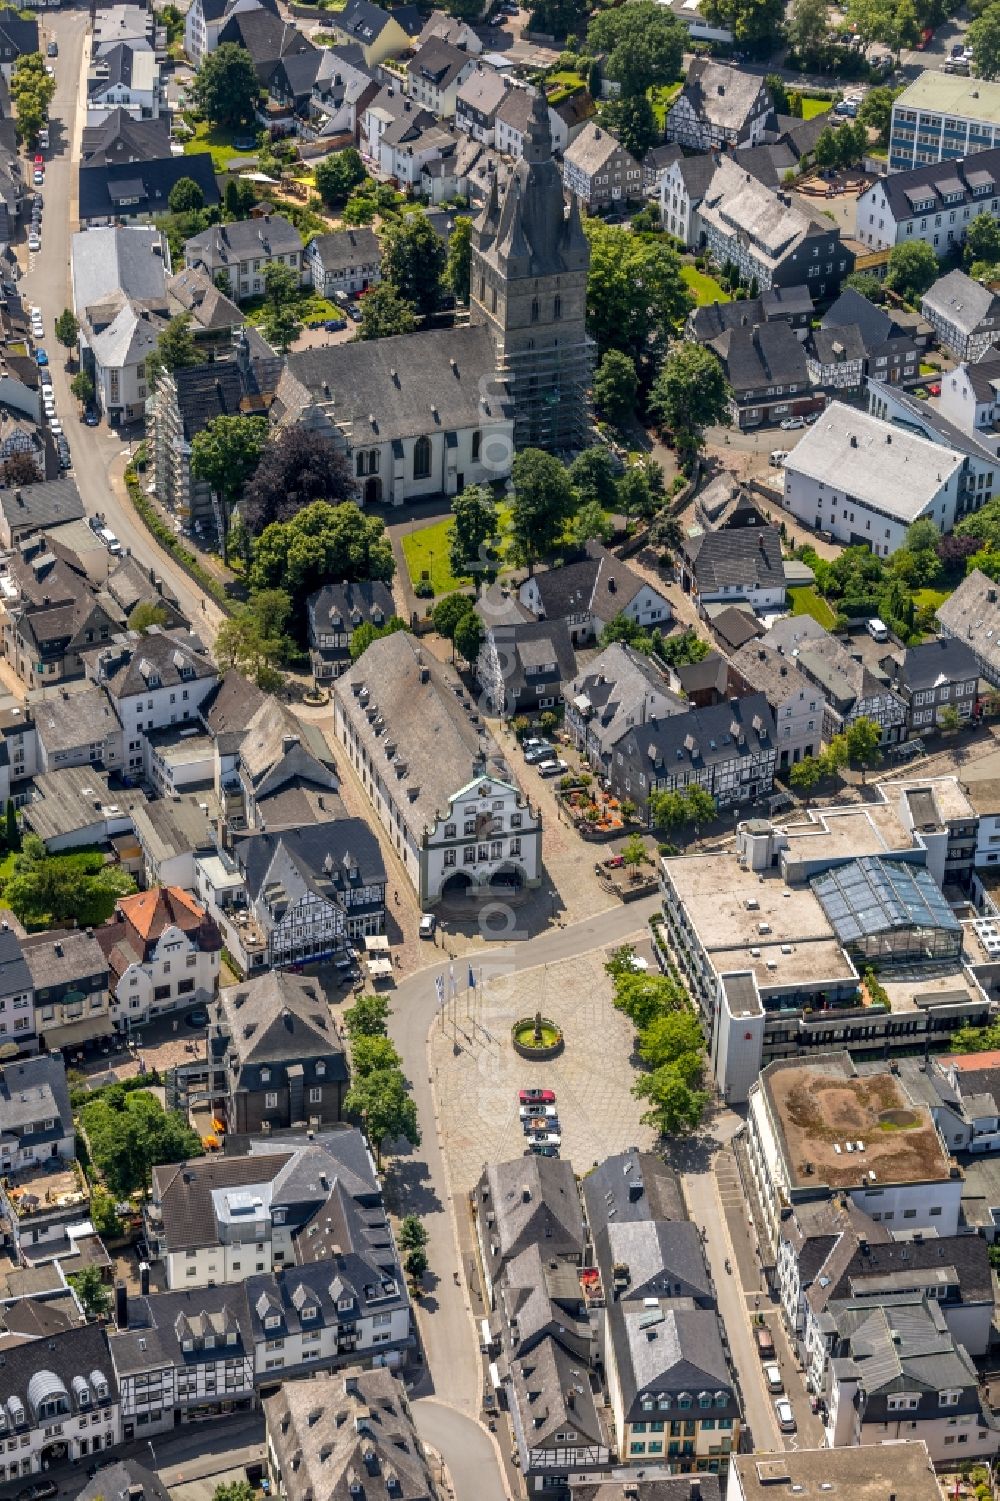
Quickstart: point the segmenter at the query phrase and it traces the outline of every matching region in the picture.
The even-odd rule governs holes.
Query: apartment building
[[[1000,149],[992,149],[957,161],[949,158],[879,178],[857,198],[856,210],[856,239],[872,249],[890,249],[896,245],[920,240],[931,245],[940,259],[964,241],[970,223],[982,212],[996,218],[998,211],[998,185],[1000,181]]]
[[[185,265],[190,268],[203,269],[212,279],[223,278],[228,286],[228,295],[236,301],[263,295],[266,289],[266,269],[273,264],[282,265],[292,270],[300,283],[303,279],[303,243],[301,233],[283,216],[266,214],[261,217],[212,227],[189,239],[184,246]]]
[[[126,1031],[138,1028],[149,1020],[184,1006],[203,1006],[215,995],[218,985],[222,941],[217,926],[207,912],[188,892],[176,887],[161,887],[119,899],[113,919],[95,933],[110,969],[111,1017],[119,1029]]]
[[[969,77],[953,76],[928,68],[895,99],[892,110],[889,145],[889,172],[894,173],[947,160],[958,161],[1000,145],[1000,83]]]

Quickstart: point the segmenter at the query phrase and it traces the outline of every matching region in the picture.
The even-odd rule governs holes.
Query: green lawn
[[[820,114],[829,111],[832,105],[832,100],[803,95],[802,104],[802,116],[803,120],[809,120]]]
[[[228,162],[242,155],[233,146],[233,138],[246,139],[256,136],[257,132],[253,126],[246,126],[234,128],[218,126],[213,127],[206,121],[197,121],[193,127],[195,133],[184,145],[184,154],[202,153],[208,150],[212,155],[214,170],[218,173],[224,171]]]
[[[456,578],[451,571],[449,563],[449,544],[448,533],[453,521],[449,516],[405,536],[401,542],[412,585],[417,586],[426,570],[435,595],[442,595],[472,584],[471,576]],[[499,505],[498,510],[502,536],[511,517],[509,505]]]
[[[810,615],[826,629],[831,629],[835,623],[835,615],[827,602],[817,591],[814,586],[800,586],[788,589],[788,595],[791,601],[793,615]]]
[[[659,126],[661,130],[665,129],[667,111],[672,104],[683,87],[683,80],[670,85],[655,86],[649,90],[649,97]]]
[[[694,296],[698,306],[703,306],[716,302],[727,303],[732,299],[716,279],[692,265],[684,265],[681,270],[682,278]]]
[[[325,320],[344,316],[343,310],[336,304],[306,288],[302,288],[296,301],[296,317],[304,324],[314,320]],[[248,322],[256,326],[263,322],[265,308],[264,297],[255,297],[244,300],[241,306]]]
[[[947,589],[922,588],[913,592],[914,604],[919,609],[931,607],[936,610],[950,595],[952,591]]]
[[[555,71],[546,76],[545,83],[546,96],[550,105],[556,105],[580,90],[586,87],[586,79],[580,74],[573,70],[564,69]]]

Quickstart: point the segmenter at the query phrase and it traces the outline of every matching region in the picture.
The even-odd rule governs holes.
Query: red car
[[[519,1101],[520,1105],[538,1104],[551,1105],[556,1103],[555,1093],[549,1089],[534,1089],[522,1089],[519,1093]]]
[[[929,44],[933,38],[934,34],[933,28],[927,27],[922,30],[920,38],[917,44],[916,50],[924,50]]]
[[[934,397],[939,397],[941,393],[941,387],[940,382],[934,382],[927,387],[929,394]]]
[[[34,165],[37,167],[44,167],[44,156],[40,153],[36,153],[34,157]]]

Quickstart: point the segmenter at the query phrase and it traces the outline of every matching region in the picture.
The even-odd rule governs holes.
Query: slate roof
[[[898,1277],[912,1288],[919,1284],[921,1273],[945,1273],[951,1286],[951,1273],[957,1273],[960,1301],[965,1304],[976,1302],[992,1302],[992,1276],[987,1245],[980,1235],[954,1235],[880,1244],[854,1237],[851,1242],[851,1254],[835,1276],[824,1266],[824,1273],[830,1276],[829,1287],[816,1290],[822,1294],[822,1307],[835,1299],[858,1298],[883,1292],[886,1288],[873,1285],[873,1281]],[[931,1285],[934,1278],[928,1277],[927,1286]]]
[[[607,130],[598,126],[592,121],[588,121],[577,137],[564,150],[564,161],[591,177],[602,170],[619,149],[630,155],[614,135]]]
[[[579,1197],[571,1165],[565,1160],[534,1156],[520,1157],[505,1163],[487,1165],[476,1189],[477,1212],[481,1218],[492,1215],[493,1223],[482,1228],[488,1252],[489,1270],[495,1280],[502,1267],[533,1243],[544,1243],[548,1256],[579,1261],[584,1251],[585,1237]]]
[[[588,733],[595,735],[605,754],[616,743],[631,722],[672,712],[685,713],[687,705],[677,694],[673,693],[664,677],[649,659],[623,643],[613,643],[591,661],[564,690],[564,697],[588,717]]]
[[[595,1236],[595,1257],[600,1272],[607,1300],[632,1301],[653,1297],[694,1299],[700,1306],[714,1307],[714,1289],[705,1259],[700,1230],[692,1221],[653,1219],[618,1222],[615,1218]]]
[[[409,1308],[404,1279],[392,1242],[387,1237],[384,1247],[375,1251],[364,1244],[341,1243],[341,1252],[335,1262],[329,1252],[321,1261],[307,1262],[272,1273],[251,1276],[244,1285],[256,1345],[276,1336],[274,1330],[265,1328],[264,1319],[274,1312],[279,1318],[278,1332],[287,1338],[296,1336],[305,1328],[336,1328],[347,1323],[354,1330],[358,1319]],[[318,1309],[318,1319],[303,1322],[299,1310],[309,1302]],[[347,1310],[339,1310],[338,1302],[348,1300],[352,1306]],[[301,1368],[311,1375],[316,1367],[303,1363]],[[290,1373],[286,1365],[281,1378],[286,1384]]]
[[[692,1483],[690,1475],[661,1475],[655,1478],[584,1481],[572,1486],[573,1501],[692,1501]],[[719,1476],[701,1471],[697,1476],[698,1493],[702,1501],[723,1501],[725,1493]],[[838,1451],[855,1453],[859,1451]]]
[[[715,173],[717,162],[712,152],[704,152],[683,159],[676,165],[692,207],[696,207],[702,201]]]
[[[718,163],[700,209],[702,219],[725,236],[743,236],[742,243],[751,244],[755,259],[765,266],[776,268],[785,264],[793,254],[800,253],[805,242],[813,235],[837,233],[834,225],[821,225],[811,218],[793,201],[771,190],[740,168],[729,158],[723,157]]]
[[[83,518],[84,508],[75,480],[68,475],[57,479],[11,489],[4,487],[0,490],[0,506],[6,523],[14,537]]]
[[[959,638],[968,644],[993,672],[1000,670],[1000,611],[998,585],[977,568],[963,580],[953,594],[938,607],[937,618],[944,632],[950,637]]]
[[[729,1400],[726,1408],[712,1408],[717,1414],[738,1413],[735,1384],[727,1362],[718,1315],[713,1310],[678,1307],[659,1308],[663,1318],[653,1325],[646,1322],[649,1311],[641,1304],[617,1302],[607,1305],[608,1337],[616,1364],[624,1414],[629,1422],[642,1418],[641,1397],[644,1392],[690,1393],[695,1396],[703,1390],[726,1393]]]
[[[372,1501],[377,1488],[373,1477],[367,1487],[361,1477],[394,1474],[393,1495],[404,1501],[430,1501],[437,1494],[401,1382],[386,1368],[364,1370],[355,1366],[299,1382],[287,1382],[263,1403],[269,1440],[275,1451],[289,1501],[322,1496],[323,1501],[357,1501],[358,1489]],[[369,1451],[375,1452],[372,1460],[365,1459]]]
[[[128,1298],[128,1327],[109,1330],[109,1345],[116,1372],[119,1378],[169,1367],[179,1370],[224,1359],[234,1359],[251,1355],[253,1346],[248,1308],[242,1287],[212,1286],[153,1293]],[[205,1349],[199,1341],[208,1332],[216,1337],[213,1345]],[[196,1348],[184,1352],[182,1340],[192,1336]],[[228,1335],[236,1335],[231,1344]]]
[[[683,550],[695,574],[698,592],[705,594],[735,587],[740,590],[785,588],[780,535],[777,528],[769,523],[759,527],[746,527],[705,532],[684,541]]]
[[[973,280],[960,270],[956,269],[939,278],[923,296],[921,303],[921,312],[926,317],[936,315],[965,335],[973,334],[988,317],[995,318],[1000,310],[1000,298],[980,283]]]
[[[7,1344],[4,1349],[3,1395],[10,1412],[10,1398],[18,1398],[31,1425],[39,1426],[33,1395],[37,1399],[37,1385],[31,1386],[34,1374],[50,1373],[70,1398],[71,1422],[81,1410],[73,1386],[73,1377],[80,1377],[87,1381],[89,1389],[87,1412],[110,1407],[118,1401],[118,1388],[104,1327],[94,1324],[75,1327],[53,1335],[41,1349],[36,1339],[17,1345]],[[107,1388],[107,1397],[97,1398],[94,1377],[101,1377]]]
[[[621,751],[633,764],[650,774],[661,767],[673,778],[702,768],[741,757],[767,755],[775,750],[775,728],[773,715],[764,694],[755,692],[733,701],[689,710],[649,723],[625,729],[616,744],[616,751]]]
[[[835,367],[844,363],[861,363],[866,359],[868,351],[860,329],[853,325],[845,324],[835,328],[814,330],[811,337],[812,353],[819,364],[824,368]]]
[[[707,342],[730,329],[742,327],[751,328],[767,322],[786,321],[790,318],[804,321],[812,318],[813,303],[807,287],[773,288],[754,299],[745,299],[725,303],[715,302],[694,308],[689,315],[687,325],[697,342]]]
[[[593,1240],[606,1224],[613,1222],[632,1222],[649,1219],[684,1220],[687,1214],[679,1177],[657,1154],[631,1149],[607,1158],[582,1180],[581,1189],[590,1235]]]
[[[698,119],[706,121],[736,138],[745,127],[752,114],[762,83],[758,76],[742,72],[736,68],[704,58],[694,58],[689,66],[682,96],[688,99]]]
[[[173,372],[172,376],[185,439],[190,441],[219,415],[239,415],[243,412],[244,383],[236,361],[228,360],[181,368]]]
[[[789,325],[782,321],[760,324],[753,328],[733,327],[707,342],[723,363],[729,383],[738,399],[745,394],[780,384],[787,387],[794,384],[807,393],[809,382],[805,351]]]
[[[607,1439],[603,1433],[588,1369],[579,1359],[569,1353],[553,1338],[549,1337],[540,1342],[530,1353],[509,1363],[513,1395],[521,1414],[520,1426],[532,1451],[554,1443],[557,1435],[569,1426],[576,1434],[580,1445],[607,1446]]]
[[[234,854],[246,879],[249,896],[256,902],[267,885],[276,879],[275,862],[280,857],[285,888],[293,898],[295,887],[341,904],[344,896],[359,887],[385,885],[387,876],[380,844],[368,825],[361,819],[345,816],[322,819],[305,826],[277,829],[269,807],[268,830],[238,839],[234,846]],[[326,794],[333,812],[343,808],[337,797]]]
[[[207,263],[211,267],[237,264],[248,259],[300,253],[303,247],[302,235],[289,220],[280,215],[265,215],[259,218],[213,226],[188,239],[183,247],[187,264]]]
[[[366,227],[357,227],[314,236],[309,244],[308,250],[319,259],[325,274],[361,264],[379,264],[381,260],[381,247],[374,231]]]
[[[945,682],[956,682],[978,679],[978,667],[974,653],[965,642],[945,637],[939,638],[905,649],[898,675],[902,683],[913,692],[930,689]]]
[[[237,750],[255,715],[266,699],[266,695],[250,680],[244,678],[231,667],[202,702],[198,712],[202,721],[215,739],[218,751],[222,754],[230,754]]]
[[[240,1064],[297,1061],[339,1054],[343,1063],[343,1079],[347,1076],[346,1058],[343,1045],[324,997],[313,979],[278,970],[271,970],[233,986],[223,987],[212,1007],[213,1015],[226,1031],[229,1049],[237,1054]]]
[[[169,1501],[169,1493],[157,1474],[147,1469],[134,1459],[113,1460],[102,1466],[98,1474],[88,1481],[77,1495],[74,1501],[124,1501],[138,1501],[134,1488],[138,1487],[142,1501]]]
[[[939,1304],[918,1294],[903,1294],[874,1299],[862,1298],[830,1306],[843,1355],[858,1378],[861,1390],[870,1398],[880,1392],[910,1391],[936,1393],[946,1389],[962,1390],[971,1396],[977,1385],[977,1373],[965,1348],[954,1340]]]
[[[815,699],[816,691],[810,681],[799,667],[795,659],[776,650],[766,639],[746,642],[731,655],[732,664],[751,687],[764,693],[770,705],[776,710],[800,691],[812,692]]]
[[[37,19],[34,15],[24,15],[12,7],[6,7],[0,13],[0,47],[9,48],[11,53],[5,55],[5,64],[25,54],[35,53],[39,51],[39,31]]]
[[[821,328],[825,330],[854,325],[859,331],[866,347],[870,349],[882,344],[899,331],[892,318],[885,310],[877,306],[852,287],[845,287],[821,320]],[[879,179],[884,183],[890,179]]]
[[[293,1156],[293,1147],[285,1151],[276,1151],[272,1154],[239,1157],[217,1156],[195,1159],[188,1163],[154,1166],[152,1170],[152,1197],[162,1214],[164,1243],[169,1252],[217,1244],[217,1226],[212,1193],[218,1189],[238,1189],[261,1183],[271,1183]]]
[[[207,800],[201,792],[181,794],[176,798],[160,798],[134,810],[133,819],[136,834],[143,848],[157,864],[183,854],[214,854],[216,850],[216,829],[210,816],[200,805]]]
[[[73,1135],[73,1121],[65,1069],[61,1055],[42,1054],[33,1057],[4,1062],[0,1079],[0,1134],[36,1134],[29,1129],[47,1119],[57,1120],[60,1136]],[[0,931],[0,994],[7,996],[32,989],[31,973],[18,940],[12,931],[4,929]]]
[[[336,399],[337,423],[352,423],[354,446],[362,445],[371,428],[368,416],[375,414],[379,442],[422,436],[434,425],[448,431],[504,421],[512,413],[504,384],[495,374],[496,356],[488,329],[468,326],[316,348],[290,354],[279,382],[274,407],[281,423],[296,423],[308,406]],[[489,383],[490,394],[481,400],[484,380]]]
[[[488,117],[495,116],[510,87],[508,81],[496,70],[478,63],[476,68],[460,85],[456,98],[456,109],[460,112],[465,108],[478,111]]]
[[[1000,185],[1000,149],[980,151],[963,159],[949,159],[890,174],[877,180],[883,190],[891,213],[896,221],[908,219],[919,213],[935,213],[970,207],[973,214],[977,213],[980,198],[987,200],[980,205],[988,211],[990,201]],[[930,206],[925,210],[916,206],[924,203]]]
[[[203,270],[195,267],[186,267],[167,281],[166,286],[170,316],[182,311],[191,314],[193,334],[200,329],[206,332],[236,328],[245,322],[245,316],[238,306],[220,290]]]
[[[490,634],[498,652],[508,704],[513,704],[515,691],[520,694],[522,703],[539,694],[558,693],[562,684],[567,683],[575,677],[577,669],[576,657],[567,623],[561,619],[538,621],[533,619],[527,624],[498,624],[489,627]]]
[[[254,8],[233,13],[219,31],[219,43],[234,43],[241,46],[249,53],[261,82],[266,84],[278,60],[290,55],[305,53],[319,58],[319,51],[303,34],[295,24],[265,8]]]
[[[104,664],[101,678],[114,698],[121,699],[147,693],[155,677],[160,687],[169,688],[215,676],[216,668],[198,636],[186,630],[168,630],[154,625],[142,636],[132,633],[118,637],[107,647],[88,655],[94,666]]]
[[[62,691],[47,690],[33,695],[30,700],[38,737],[50,760],[62,752],[101,742],[122,728],[105,692],[96,685],[82,683]]]
[[[155,348],[168,322],[165,316],[158,316],[142,305],[129,298],[121,298],[122,304],[109,324],[96,330],[89,317],[83,319],[87,340],[98,366],[108,369],[121,369],[127,366],[142,363]]]
[[[81,145],[81,155],[84,162],[93,165],[119,165],[130,162],[139,162],[165,157],[169,151],[169,119],[166,114],[152,120],[134,120],[123,106],[111,111],[101,124],[84,127]]]
[[[390,20],[395,20],[410,37],[418,37],[423,25],[423,19],[415,5],[405,5],[393,8],[391,13],[368,0],[349,0],[343,10],[334,16],[332,23],[337,31],[348,34],[362,45],[367,46],[377,39]]]
[[[421,76],[431,82],[440,90],[447,89],[472,60],[467,52],[441,38],[432,37],[420,45],[414,56],[406,63],[408,75]]]
[[[625,609],[645,585],[645,581],[596,541],[588,544],[586,559],[543,571],[534,576],[544,618],[551,620],[571,614],[590,613],[607,622]]]
[[[162,235],[154,226],[119,226],[83,229],[73,235],[71,254],[74,303],[79,315],[86,308],[102,303],[111,295],[120,291],[140,301],[163,299],[167,251]]]
[[[211,153],[195,153],[187,155],[155,159],[124,165],[82,165],[79,171],[79,214],[82,222],[98,219],[136,217],[145,213],[160,214],[167,212],[169,194],[180,178],[190,178],[202,189],[207,208],[217,207],[220,197]]]

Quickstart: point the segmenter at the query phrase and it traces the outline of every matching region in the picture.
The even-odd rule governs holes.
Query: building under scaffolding
[[[501,203],[495,184],[473,231],[470,322],[488,327],[495,344],[498,370],[507,378],[513,395],[515,447],[538,446],[552,451],[581,449],[588,442],[587,401],[595,349],[585,330],[586,290],[590,253],[574,197],[567,212],[560,173],[552,157],[547,107],[542,94],[536,94],[522,158],[515,167]]]

